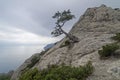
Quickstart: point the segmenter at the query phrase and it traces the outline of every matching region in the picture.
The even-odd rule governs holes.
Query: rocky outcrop
[[[41,57],[39,61],[39,62],[32,67],[33,68],[37,67],[39,70],[47,67],[48,65],[55,64],[60,65],[58,64],[63,64],[63,63],[67,65],[76,66],[82,65],[89,61],[92,61],[93,65],[94,65],[95,69],[94,73],[90,76],[89,77],[87,80],[120,80],[119,75],[120,77],[120,66],[119,68],[120,63],[120,59],[118,58],[110,58],[106,60],[100,60],[98,53],[98,50],[102,48],[103,45],[114,42],[115,41],[110,38],[116,34],[114,33],[116,33],[120,32],[120,10],[119,8],[115,9],[110,8],[105,5],[101,5],[100,7],[88,8],[85,13],[81,16],[79,21],[75,24],[69,33],[74,35],[79,38],[79,42],[72,45],[72,47],[66,46],[60,46],[68,39],[66,38],[63,39],[51,48],[43,55]],[[18,80],[18,76],[21,74],[21,70],[25,68],[27,64],[25,60],[25,63],[16,70],[13,75],[11,79],[12,80]],[[28,61],[29,63],[29,58]]]
[[[14,73],[11,78],[11,80],[18,80],[19,77],[22,73],[23,72],[28,69],[28,65],[32,63],[32,59],[35,57],[39,57],[40,55],[41,54],[37,53],[33,55],[22,64]],[[37,64],[37,63],[36,62],[36,64]]]
[[[52,44],[47,44],[44,48],[44,50],[47,50],[51,48],[56,44],[54,43],[50,43]]]

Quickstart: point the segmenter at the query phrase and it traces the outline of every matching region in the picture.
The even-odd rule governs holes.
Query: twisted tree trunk
[[[72,42],[79,42],[79,40],[76,36],[69,34],[66,32],[60,27],[59,27],[62,33],[63,32],[71,41]]]

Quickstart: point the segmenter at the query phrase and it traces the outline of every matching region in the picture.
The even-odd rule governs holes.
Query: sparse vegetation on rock
[[[102,46],[102,50],[99,50],[98,52],[100,56],[100,58],[104,58],[109,57],[112,55],[114,55],[114,53],[118,48],[119,50],[119,46],[115,43],[111,43],[113,44],[108,44],[104,46]]]
[[[19,79],[20,80],[84,80],[90,75],[91,75],[94,69],[94,67],[93,67],[91,62],[88,62],[86,65],[78,67],[74,67],[61,65],[61,66],[54,65],[50,66],[46,69],[44,69],[40,71],[39,71],[35,68],[36,69],[29,70],[23,74],[21,76]]]
[[[36,62],[37,64],[41,58],[41,56],[45,54],[49,49],[45,50],[44,50],[39,53],[41,54],[33,55],[31,58],[30,63],[27,64],[21,71],[22,74],[26,72],[32,68],[34,65],[35,67]]]
[[[92,75],[93,76],[89,76],[87,80],[119,80],[120,78],[117,77],[108,72],[108,71],[110,68],[115,66],[115,67],[120,65],[120,61],[119,57],[117,58],[116,59],[115,54],[117,57],[120,53],[120,49],[118,49],[118,45],[120,45],[119,41],[118,43],[114,45],[113,40],[110,39],[114,34],[120,31],[120,10],[117,9],[115,10],[111,8],[104,5],[103,5],[99,7],[90,8],[83,14],[79,20],[72,28],[69,33],[79,38],[79,42],[75,44],[73,42],[74,46],[72,48],[68,49],[66,48],[69,47],[69,41],[68,43],[64,42],[69,38],[67,37],[56,43],[56,45],[46,53],[42,53],[47,55],[42,56],[39,62],[30,69],[24,73],[22,74],[23,78],[20,79],[23,80],[31,80],[29,75],[27,73],[29,70],[33,69],[33,67],[36,67],[40,70],[41,70],[45,67],[50,64],[54,64],[59,65],[60,63],[64,63],[64,64],[73,66],[77,66],[81,64],[85,64],[86,62],[90,60],[94,63],[95,71]],[[57,76],[57,80],[61,80],[59,77],[59,75],[54,75],[48,70],[56,71],[54,70],[59,68],[57,67],[58,68],[53,68],[45,69],[44,72],[45,75],[47,74],[47,77],[45,76],[41,79],[41,76],[40,76],[43,71],[41,71],[35,70],[35,72],[29,74],[35,76],[36,75],[36,80],[42,80],[46,79],[45,78],[50,80],[51,76],[53,78]],[[24,63],[23,65],[16,70],[11,79],[12,80],[17,80],[19,76],[20,75],[21,75],[21,69],[23,69],[25,64],[25,68],[27,63]],[[103,60],[98,59],[98,53],[96,52],[99,52],[100,56],[102,59],[108,58],[110,60],[105,60],[103,63]],[[68,79],[67,80],[78,80],[78,77],[79,76],[81,76],[81,75],[77,75],[77,78],[73,77],[71,77]],[[70,68],[71,70],[67,70],[71,73],[65,73],[67,74],[72,74],[72,69]],[[84,76],[82,75],[82,76],[79,80],[85,80]],[[76,74],[78,73],[79,69],[76,69]],[[116,76],[116,68],[114,71],[114,72]],[[24,74],[26,73],[26,75],[28,75],[28,79]],[[103,46],[104,46],[100,51],[99,49]],[[114,56],[115,57],[109,58],[110,56]],[[63,77],[67,77],[66,76],[64,73]],[[112,45],[106,43],[113,43]],[[31,58],[29,58],[28,63]],[[119,76],[119,71],[117,73]],[[61,49],[60,46],[63,46]],[[40,74],[39,76],[37,75],[36,74]],[[57,70],[56,74],[58,72]],[[62,79],[63,80],[65,80],[66,79]],[[67,44],[65,45],[64,45],[63,44]],[[65,70],[66,71],[68,68]],[[49,71],[49,76],[48,74]],[[35,79],[31,79],[34,80],[35,80]]]
[[[11,77],[7,75],[0,75],[0,80],[10,80]]]
[[[33,56],[32,60],[31,58],[31,63],[27,65],[27,68],[31,69],[29,68],[31,68],[40,60],[41,56],[45,54],[49,49],[46,49],[48,50],[41,51],[39,55],[40,56]]]
[[[111,38],[113,39],[120,42],[120,33],[116,33],[116,35]]]
[[[12,70],[7,73],[0,73],[0,80],[10,80],[11,77],[14,71]]]
[[[40,57],[34,56],[36,57],[33,57],[30,64],[29,63],[27,67],[30,68],[31,68],[39,61]]]

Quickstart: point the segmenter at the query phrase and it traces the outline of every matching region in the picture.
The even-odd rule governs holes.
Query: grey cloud
[[[84,13],[85,10],[89,7],[98,6],[105,3],[107,5],[114,7],[119,7],[119,3],[120,1],[116,0],[118,1],[108,0],[110,1],[96,0],[1,0],[0,3],[0,21],[1,21],[10,25],[16,27],[23,29],[36,34],[50,36],[50,33],[55,25],[54,24],[54,20],[50,17],[57,11],[61,11],[67,9],[71,9],[72,13],[76,15],[76,19],[70,22],[69,25],[65,25],[70,27],[68,28],[70,29],[74,23],[78,20],[80,15]],[[117,4],[112,4],[115,3]]]
[[[22,50],[26,50],[22,48],[22,49],[20,47],[16,47],[16,45],[25,45],[24,43],[26,43],[27,42],[28,44],[26,44],[26,45],[32,45],[28,43],[33,43],[33,46],[34,44],[39,44],[39,45],[41,48],[38,49],[40,49],[43,48],[43,47],[46,44],[52,43],[55,42],[56,40],[59,40],[59,37],[56,39],[55,38],[51,38],[50,32],[52,31],[53,28],[54,28],[55,24],[54,24],[55,20],[52,19],[53,14],[55,13],[56,11],[62,11],[67,9],[71,9],[72,12],[76,16],[76,19],[75,19],[67,23],[64,28],[67,32],[72,28],[72,26],[79,19],[80,15],[82,15],[88,7],[100,6],[101,4],[105,4],[109,6],[116,8],[115,7],[120,7],[120,0],[0,0],[0,51],[1,51],[1,54],[3,53],[3,55],[0,56],[0,63],[4,63],[4,65],[1,66],[0,67],[1,70],[0,71],[4,72],[5,71],[10,69],[13,69],[13,67],[12,66],[14,66],[14,68],[16,68],[16,66],[13,65],[14,63],[19,64],[23,62],[19,62],[25,60],[25,59],[22,59],[27,57],[23,57],[23,55],[18,55],[18,54],[24,53],[25,54],[24,52],[22,52]],[[28,50],[28,49],[26,49],[28,51],[26,55],[29,55],[29,56],[32,55],[35,51],[32,51],[30,50],[37,49],[33,47]],[[4,49],[4,46],[6,48],[6,44],[8,48],[10,46],[10,49],[7,49],[8,50]],[[11,45],[13,46],[14,45],[15,47],[13,49],[11,49]],[[11,58],[7,58],[10,57],[8,55],[12,55]],[[13,59],[14,59],[13,62],[10,62]],[[20,29],[20,31],[15,29]],[[60,36],[63,37],[64,35]],[[18,59],[21,59],[21,60],[18,60]],[[12,66],[9,65],[12,64]],[[11,67],[8,67],[8,65]],[[4,53],[6,53],[5,55]],[[8,54],[9,52],[10,54]],[[6,64],[8,64],[7,66]],[[23,43],[23,44],[20,44]],[[13,51],[10,51],[13,50]],[[16,53],[17,53],[17,56]],[[6,59],[6,60],[3,60]]]

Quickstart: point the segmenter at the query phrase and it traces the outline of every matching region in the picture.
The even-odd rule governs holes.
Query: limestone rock
[[[107,71],[110,73],[114,76],[118,78],[119,80],[120,78],[120,66],[116,66],[111,68]]]
[[[93,64],[95,68],[95,72],[86,80],[120,80],[119,76],[119,69],[118,65],[120,65],[120,59],[118,58],[112,58],[105,60],[101,60],[99,59],[98,50],[102,48],[103,45],[114,42],[115,41],[110,38],[116,34],[114,33],[116,33],[120,32],[120,10],[118,9],[113,9],[104,5],[100,6],[101,7],[88,8],[85,13],[81,16],[79,21],[75,24],[69,33],[74,35],[79,38],[79,42],[78,43],[74,43],[74,44],[70,49],[68,46],[60,47],[67,39],[66,37],[56,44],[49,50],[43,55],[41,57],[38,63],[34,66],[31,68],[38,68],[39,70],[45,68],[49,65],[52,64],[56,64],[58,65],[64,63],[67,65],[77,66],[82,65],[83,65],[88,61],[92,61]],[[31,58],[30,58],[18,68],[14,73],[11,79],[12,80],[18,80],[19,75],[21,74],[21,70],[24,69],[29,62]],[[111,76],[111,74],[112,73],[116,76]],[[114,64],[115,68],[111,68]],[[116,74],[114,74],[116,70],[118,71]],[[110,67],[110,70],[107,69],[109,69]],[[109,72],[110,71],[112,72]]]
[[[24,70],[28,68],[26,67],[33,62],[30,61],[35,57],[39,57],[40,55],[41,54],[37,53],[33,55],[22,64],[14,73],[11,78],[11,80],[18,80],[19,77]]]

